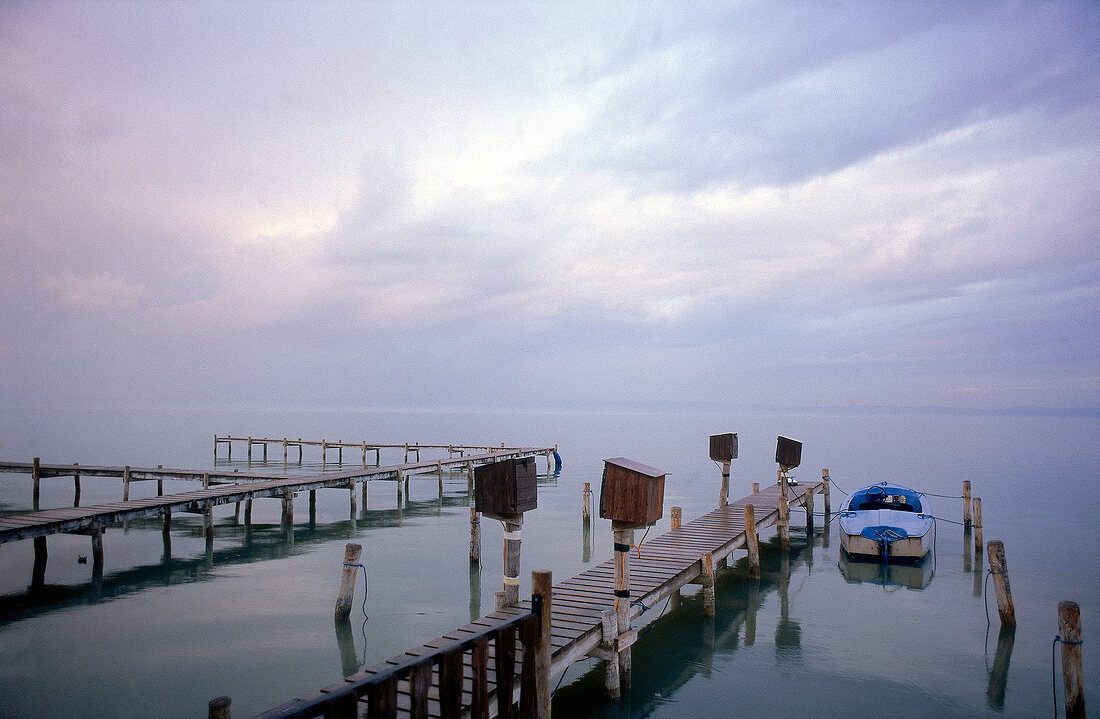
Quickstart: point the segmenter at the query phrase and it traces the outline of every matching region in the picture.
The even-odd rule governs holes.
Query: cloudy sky
[[[156,405],[667,407],[754,405],[842,407],[1057,408],[1096,411],[1100,396],[1100,5],[1090,2],[820,2],[649,3],[1,3],[0,27],[0,393],[9,405]]]

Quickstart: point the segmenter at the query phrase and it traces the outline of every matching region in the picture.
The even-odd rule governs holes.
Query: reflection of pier
[[[244,523],[239,516],[227,517],[217,523],[217,534],[224,539],[235,540],[238,544],[214,550],[212,543],[207,543],[205,554],[193,557],[172,557],[171,538],[165,538],[164,553],[159,563],[140,566],[107,574],[93,570],[91,583],[73,584],[46,584],[33,578],[29,589],[25,593],[0,595],[0,625],[51,611],[135,594],[149,588],[204,580],[218,566],[250,563],[288,557],[307,551],[309,546],[354,537],[359,530],[398,527],[406,520],[439,515],[444,509],[459,510],[468,507],[470,497],[463,484],[463,491],[442,493],[432,499],[420,500],[403,499],[396,507],[369,509],[365,504],[357,515],[343,520],[318,523],[314,504],[307,523],[295,525]],[[203,537],[202,524],[178,522],[173,533],[194,538]],[[131,522],[129,530],[156,530],[162,527],[155,518]]]

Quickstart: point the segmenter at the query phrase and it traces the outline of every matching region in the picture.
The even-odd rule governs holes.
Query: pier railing
[[[534,572],[530,611],[514,608],[515,616],[481,625],[469,625],[450,636],[462,635],[451,643],[414,656],[402,655],[352,676],[309,697],[299,698],[259,715],[254,719],[354,719],[362,715],[374,719],[393,719],[397,717],[457,719],[463,716],[479,719],[494,716],[503,719],[549,719],[550,628],[550,572]],[[360,710],[360,701],[366,701],[365,715]],[[514,706],[517,693],[519,697],[517,714]]]

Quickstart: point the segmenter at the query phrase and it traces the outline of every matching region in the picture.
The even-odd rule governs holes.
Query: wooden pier
[[[792,503],[805,508],[808,528],[813,526],[814,493],[823,496],[826,515],[829,511],[829,483],[826,473],[822,480],[789,486],[782,475],[779,482],[726,505],[629,550],[628,573],[624,553],[617,546],[616,557],[549,588],[549,573],[537,572],[533,574],[532,599],[494,612],[394,658],[260,715],[264,719],[323,717],[337,719],[366,716],[376,719],[392,717],[514,717],[513,704],[519,700],[519,717],[549,716],[549,686],[574,662],[590,655],[606,661],[608,690],[614,693],[630,682],[629,648],[639,636],[637,628],[616,623],[624,608],[616,602],[628,602],[624,614],[631,623],[647,609],[678,593],[687,584],[702,584],[704,592],[704,611],[713,612],[715,572],[726,566],[732,553],[743,548],[749,551],[750,575],[759,577],[758,531],[776,524],[783,549],[789,548],[789,508]],[[517,640],[514,624],[522,622],[541,628]],[[627,599],[616,592],[618,582],[626,579]],[[539,647],[546,647],[548,661],[539,661]]]
[[[313,440],[282,438],[265,438],[215,435],[213,448],[215,462],[219,459],[219,447],[224,444],[226,448],[226,459],[231,461],[233,442],[245,443],[247,460],[251,462],[254,447],[259,446],[262,451],[262,461],[268,461],[268,448],[272,445],[282,448],[283,462],[287,464],[290,450],[297,449],[298,455],[297,461],[300,465],[303,460],[303,447],[320,447],[322,463],[327,463],[329,450],[338,450],[337,462],[342,464],[344,448],[361,450],[361,463],[366,466],[368,452],[374,453],[375,465],[381,465],[381,449],[395,449],[404,451],[404,462],[408,462],[411,456],[420,461],[420,450],[446,450],[450,459],[456,455],[463,457],[468,453],[483,453],[516,450],[520,447],[506,447],[503,442],[499,446],[452,444],[388,443],[329,441],[325,439]],[[556,447],[543,452],[548,458]]]
[[[172,514],[176,512],[198,513],[204,516],[204,534],[209,542],[213,536],[212,510],[214,506],[230,503],[245,503],[245,523],[250,522],[252,501],[257,498],[276,497],[283,501],[282,523],[293,524],[293,499],[296,492],[310,490],[312,506],[315,490],[322,488],[341,488],[350,490],[351,511],[355,513],[357,484],[370,481],[397,480],[398,494],[408,491],[409,477],[415,474],[435,472],[441,485],[444,467],[464,467],[471,482],[475,465],[519,457],[551,456],[553,448],[517,448],[451,458],[421,461],[383,467],[367,467],[308,476],[300,476],[151,468],[43,464],[36,460],[28,464],[8,462],[0,463],[0,471],[31,474],[33,482],[33,511],[0,516],[0,543],[32,539],[35,543],[35,576],[39,578],[44,571],[47,553],[45,542],[49,535],[63,533],[91,535],[92,541],[93,572],[102,568],[103,555],[102,536],[106,527],[112,524],[157,516],[164,517],[163,530],[167,543]],[[123,480],[123,498],[121,502],[79,507],[80,475],[118,477]],[[40,478],[72,475],[76,479],[74,507],[38,510]],[[203,480],[203,487],[194,491],[164,495],[160,483],[165,479]],[[158,496],[133,500],[129,499],[129,483],[140,480],[158,480]]]

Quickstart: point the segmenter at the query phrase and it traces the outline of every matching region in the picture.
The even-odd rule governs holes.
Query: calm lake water
[[[735,411],[720,414],[211,410],[56,411],[3,409],[0,413],[0,460],[211,468],[214,433],[349,441],[558,445],[564,464],[559,474],[540,477],[538,509],[527,514],[523,533],[521,594],[528,594],[530,569],[551,569],[558,582],[612,556],[610,522],[597,519],[586,542],[580,516],[582,483],[599,486],[603,458],[625,456],[667,470],[665,517],[649,536],[668,530],[668,508],[682,506],[685,522],[715,507],[721,473],[707,457],[708,434],[737,431],[741,456],[733,463],[732,498],[748,494],[750,483],[775,481],[774,440],[779,433],[804,441],[803,464],[795,473],[809,479],[827,466],[834,482],[833,507],[861,484],[888,479],[932,493],[958,496],[966,478],[983,501],[985,539],[1004,540],[1019,625],[1014,634],[999,634],[995,598],[983,596],[987,566],[962,529],[960,499],[932,498],[938,525],[935,555],[922,566],[889,569],[845,560],[833,525],[793,530],[791,551],[784,554],[766,531],[762,580],[749,582],[743,560],[719,575],[717,616],[706,620],[698,596],[647,611],[645,633],[633,650],[634,687],[619,703],[604,700],[602,666],[591,659],[570,667],[554,698],[558,717],[804,716],[1053,716],[1051,649],[1060,599],[1081,604],[1088,708],[1100,712],[1100,658],[1087,647],[1100,630],[1100,566],[1095,557],[1100,491],[1100,421],[1093,417]],[[293,537],[279,531],[280,501],[256,500],[251,530],[234,520],[232,505],[216,508],[213,550],[207,553],[198,515],[174,516],[170,555],[165,555],[159,519],[108,528],[102,582],[92,582],[87,536],[51,536],[44,586],[31,589],[32,543],[0,544],[0,716],[202,717],[210,697],[228,694],[236,717],[248,717],[437,636],[491,610],[502,577],[502,530],[495,521],[482,523],[483,567],[471,572],[467,557],[469,529],[465,472],[446,476],[441,496],[434,474],[412,479],[410,495],[399,506],[394,482],[373,482],[353,522],[347,490],[320,490],[313,524],[304,495],[296,503]],[[351,636],[335,631],[332,613],[346,541],[362,543],[367,588],[359,576]],[[26,511],[31,501],[29,476],[0,474],[0,512]],[[81,505],[119,501],[120,480],[82,478]],[[43,479],[42,508],[72,506],[72,480]],[[320,470],[320,449],[307,447],[303,472]],[[132,485],[131,498],[154,495],[155,482]],[[194,490],[195,483],[168,483],[165,492]],[[282,453],[274,449],[269,468],[282,470]],[[391,449],[382,464],[400,462],[404,453]]]

